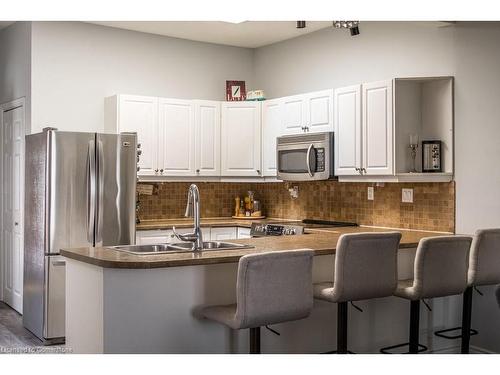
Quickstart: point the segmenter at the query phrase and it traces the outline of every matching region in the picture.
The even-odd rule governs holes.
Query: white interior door
[[[334,136],[335,140],[335,155],[334,159],[335,165],[335,175],[359,175],[358,171],[361,166],[361,148],[362,144],[361,133],[361,85],[355,85],[347,87],[336,89],[334,95],[335,107],[334,114],[335,132]]]
[[[362,101],[363,152],[363,163],[366,175],[392,175],[394,171],[393,166],[393,154],[394,147],[393,142],[393,109],[392,80],[363,84],[362,89],[363,94]]]
[[[2,152],[3,156],[2,181],[2,209],[3,213],[2,246],[4,254],[3,271],[3,295],[4,301],[20,313],[22,313],[23,297],[23,254],[24,220],[23,216],[24,198],[24,106],[19,106],[12,109],[3,111],[2,122]]]

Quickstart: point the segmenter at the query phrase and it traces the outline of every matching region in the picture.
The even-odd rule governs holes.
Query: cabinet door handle
[[[196,173],[200,173],[200,169],[196,169]]]
[[[155,173],[156,175],[159,171],[159,169],[155,169]]]
[[[257,174],[260,174],[262,172],[258,169],[256,170]]]

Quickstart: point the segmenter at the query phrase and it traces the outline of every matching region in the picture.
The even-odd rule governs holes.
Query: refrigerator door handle
[[[87,160],[88,164],[87,185],[87,238],[88,242],[94,244],[95,220],[96,196],[96,174],[95,151],[95,142],[91,140],[88,145],[88,151]]]
[[[104,193],[104,165],[103,154],[104,156],[103,147],[103,143],[100,139],[97,142],[97,167],[98,175],[97,184],[98,188],[97,203],[97,225],[95,245],[96,246],[100,245],[102,241],[103,219]]]

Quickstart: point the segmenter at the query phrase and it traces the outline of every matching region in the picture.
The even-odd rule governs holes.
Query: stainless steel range
[[[300,235],[304,234],[304,229],[320,229],[338,227],[358,226],[358,224],[350,222],[331,221],[327,220],[306,219],[302,220],[292,221],[287,221],[287,224],[275,223],[269,223],[265,224],[261,223],[252,223],[250,235],[253,237],[273,236],[290,235]]]
[[[252,223],[250,234],[253,237],[273,236],[290,235],[300,235],[304,234],[304,227],[300,225],[292,225],[272,224]]]

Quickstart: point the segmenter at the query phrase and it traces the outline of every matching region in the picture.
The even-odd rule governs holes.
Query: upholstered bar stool
[[[206,318],[216,321],[236,330],[250,328],[250,354],[260,354],[260,327],[305,318],[310,314],[313,306],[312,279],[312,266],[313,250],[291,250],[247,255],[239,259],[236,292],[236,304],[229,305],[209,306],[202,309],[201,314]]]
[[[425,238],[420,241],[417,248],[414,266],[414,279],[404,280],[399,281],[394,295],[405,299],[410,300],[410,319],[409,342],[382,348],[381,353],[390,354],[390,350],[409,345],[409,353],[415,354],[427,350],[426,346],[419,344],[419,323],[420,301],[424,299],[454,295],[463,293],[467,286],[468,257],[472,238],[468,236],[441,236]]]
[[[443,330],[434,333],[438,336],[449,339],[461,338],[461,353],[465,354],[469,353],[470,338],[471,334],[477,334],[476,330],[471,329],[472,307],[472,296],[474,287],[481,286],[500,284],[500,229],[489,229],[479,230],[475,233],[470,250],[467,288],[463,295],[462,326]],[[448,332],[461,330],[461,335],[449,335]]]
[[[348,353],[347,342],[348,302],[392,296],[397,284],[397,253],[401,236],[400,232],[388,232],[384,233],[369,233],[347,234],[340,236],[336,247],[334,281],[314,284],[314,298],[338,304],[337,323],[337,353],[342,354]]]

